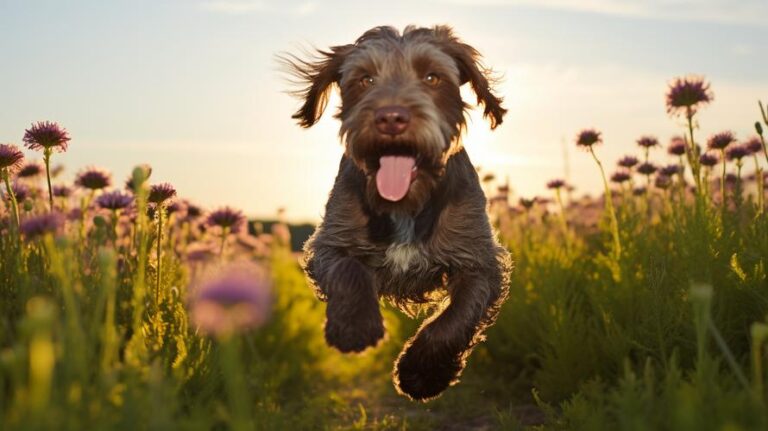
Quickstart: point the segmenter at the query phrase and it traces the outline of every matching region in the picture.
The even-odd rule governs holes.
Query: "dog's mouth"
[[[418,170],[418,157],[411,148],[405,147],[390,147],[377,156],[376,184],[379,195],[384,199],[393,202],[397,202],[401,200],[408,194],[411,184],[417,176]]]

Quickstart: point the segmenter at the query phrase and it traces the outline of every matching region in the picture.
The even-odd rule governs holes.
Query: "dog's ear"
[[[298,90],[289,93],[301,99],[304,103],[292,116],[304,128],[310,127],[318,121],[326,108],[333,85],[338,83],[341,77],[341,68],[345,57],[353,45],[333,46],[329,51],[317,50],[315,56],[308,61],[291,54],[283,54],[278,56],[278,60],[293,78],[291,82],[302,87]]]
[[[489,120],[492,130],[500,125],[507,110],[502,107],[503,98],[496,96],[492,87],[495,82],[491,70],[482,65],[480,53],[473,47],[460,41],[453,33],[450,27],[444,26],[437,26],[434,31],[442,49],[455,60],[459,69],[461,85],[469,82],[477,97],[477,104],[484,106],[483,116]]]

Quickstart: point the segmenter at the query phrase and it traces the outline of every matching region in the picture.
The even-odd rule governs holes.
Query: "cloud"
[[[248,14],[256,12],[286,12],[293,15],[307,15],[313,13],[317,8],[316,3],[310,1],[282,3],[280,7],[274,7],[274,3],[271,5],[264,1],[256,0],[207,0],[199,3],[200,8],[207,11],[218,13],[237,15]]]
[[[667,20],[752,24],[763,23],[768,11],[768,2],[761,0],[741,0],[737,1],[729,0],[436,0],[438,1],[475,7],[482,6],[492,7],[505,6],[521,6],[555,10],[582,12],[610,15]]]

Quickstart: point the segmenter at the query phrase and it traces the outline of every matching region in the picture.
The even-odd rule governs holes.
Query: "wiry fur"
[[[377,27],[365,33],[353,44],[333,47],[328,51],[318,51],[318,58],[308,62],[289,55],[282,59],[304,88],[296,93],[305,102],[293,116],[305,128],[318,121],[327,103],[329,91],[336,85],[340,88],[342,102],[336,117],[341,120],[340,135],[346,146],[323,221],[306,245],[303,266],[319,298],[327,301],[326,342],[344,352],[358,352],[377,344],[385,334],[377,298],[384,297],[405,310],[414,304],[439,302],[439,308],[407,343],[395,364],[394,379],[399,392],[419,401],[431,399],[456,382],[473,347],[483,339],[483,331],[493,323],[506,294],[511,263],[507,251],[495,241],[485,210],[486,202],[476,173],[460,141],[467,106],[461,99],[458,87],[469,82],[493,129],[503,121],[502,100],[493,93],[489,72],[481,65],[478,51],[456,38],[448,26],[430,28],[407,27],[402,34],[390,27]],[[418,171],[405,197],[396,203],[380,198],[375,179],[381,155],[406,154],[416,157]],[[405,106],[412,116],[407,130],[399,136],[382,135],[373,124],[375,109],[392,105]],[[437,85],[426,85],[423,78],[432,72],[441,78]],[[367,75],[375,78],[375,85],[363,86],[360,79]]]

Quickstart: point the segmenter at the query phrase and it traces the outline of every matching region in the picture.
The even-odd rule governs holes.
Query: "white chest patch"
[[[394,238],[393,243],[387,248],[385,256],[385,262],[394,272],[405,272],[414,265],[421,265],[426,264],[426,258],[424,254],[423,247],[415,241],[415,220],[411,217],[396,215],[390,215],[395,227]]]

